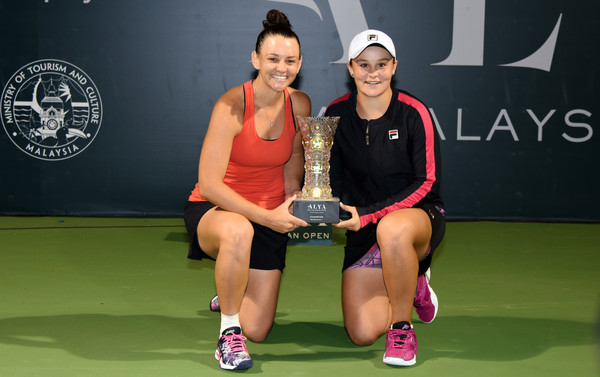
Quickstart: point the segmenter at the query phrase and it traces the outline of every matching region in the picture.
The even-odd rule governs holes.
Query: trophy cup
[[[305,165],[304,185],[302,189],[302,198],[294,200],[293,207],[294,216],[298,217],[309,223],[339,223],[339,198],[333,198],[330,185],[329,168],[330,154],[335,132],[340,117],[307,117],[297,116],[298,123],[300,130],[304,149]]]

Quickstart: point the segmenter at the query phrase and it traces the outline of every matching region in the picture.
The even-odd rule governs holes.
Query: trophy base
[[[296,199],[293,203],[293,212],[295,216],[309,223],[337,223],[340,221],[339,216],[339,198],[333,198],[329,199]]]

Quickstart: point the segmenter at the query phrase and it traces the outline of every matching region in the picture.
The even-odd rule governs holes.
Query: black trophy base
[[[296,199],[293,203],[293,212],[295,216],[309,223],[337,223],[340,221],[339,216],[339,198],[334,198],[330,199]]]

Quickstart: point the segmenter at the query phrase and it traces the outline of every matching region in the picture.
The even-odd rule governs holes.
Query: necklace
[[[263,108],[267,114],[267,115],[269,119],[269,127],[273,127],[275,123],[273,122],[275,121],[272,121],[271,117],[267,111],[266,108]]]
[[[272,118],[268,112],[265,105],[265,107],[261,107],[265,112],[266,113],[269,120],[269,127],[273,128],[272,127],[276,124],[275,123],[272,119]],[[253,82],[252,86],[255,97],[255,98],[258,97],[256,93],[256,90]],[[277,106],[276,105],[275,111],[277,110]]]

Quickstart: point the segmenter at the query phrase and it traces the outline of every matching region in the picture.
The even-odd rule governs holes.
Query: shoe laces
[[[242,335],[234,334],[226,335],[225,334],[224,345],[228,351],[234,353],[238,353],[242,352],[247,353],[247,348],[245,343],[246,337]]]
[[[392,346],[397,349],[400,349],[404,347],[405,342],[408,335],[407,331],[399,330],[394,330],[396,331],[392,331],[390,335],[391,339]]]

